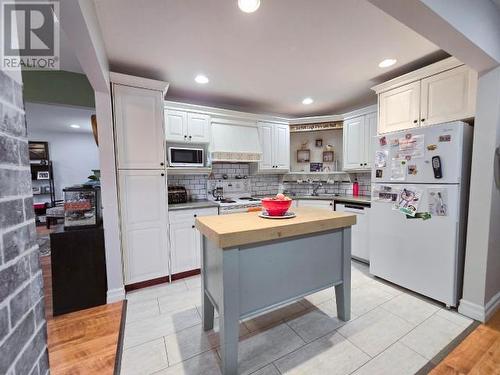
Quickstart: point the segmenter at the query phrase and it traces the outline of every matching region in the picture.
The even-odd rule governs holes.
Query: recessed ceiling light
[[[395,59],[385,59],[378,64],[378,65],[380,68],[384,68],[389,67],[395,64],[398,61]]]
[[[80,125],[75,124],[71,124],[70,127],[73,128],[77,129],[80,128]]]
[[[305,97],[302,101],[302,104],[307,105],[311,104],[315,101],[312,98],[308,97],[306,99]]]
[[[195,78],[195,82],[199,83],[200,84],[205,84],[209,82],[209,78],[202,74],[198,74]]]
[[[260,0],[238,0],[238,5],[241,11],[245,12],[246,13],[252,13],[256,11],[260,6]]]

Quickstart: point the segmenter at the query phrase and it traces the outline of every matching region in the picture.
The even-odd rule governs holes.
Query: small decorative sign
[[[310,162],[310,150],[297,150],[297,162],[300,163],[305,163]]]
[[[50,176],[49,171],[38,171],[37,174],[37,180],[49,180],[50,178]]]
[[[310,163],[310,172],[320,172],[322,171],[323,163]]]
[[[321,139],[316,139],[315,142],[315,146],[318,147],[322,147],[323,143],[323,140]]]
[[[451,142],[451,135],[449,134],[445,135],[443,135],[439,136],[439,142]]]

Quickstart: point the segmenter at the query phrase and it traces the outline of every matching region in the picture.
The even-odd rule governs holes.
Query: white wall
[[[484,321],[493,313],[495,306],[500,306],[500,232],[498,228],[500,217],[500,192],[494,184],[494,150],[500,143],[500,67],[480,76],[478,87],[477,110],[475,124],[471,178],[468,232],[464,276],[463,297],[460,304],[459,311],[474,318]]]
[[[307,150],[308,148],[310,151],[310,162],[323,162],[323,153],[326,145],[332,145],[334,153],[334,160],[338,160],[337,164],[338,170],[342,170],[343,136],[343,129],[337,129],[335,130],[330,130],[307,132],[301,132],[291,133],[290,138],[290,155],[291,171],[309,171],[309,163],[297,163],[297,152],[300,148],[302,143],[308,142]],[[322,139],[323,143],[323,147],[315,147],[315,139]],[[334,163],[323,163],[324,167],[328,166],[333,172]]]
[[[85,182],[88,176],[92,174],[91,169],[99,169],[99,153],[92,134],[77,132],[73,133],[67,132],[46,132],[38,130],[31,131],[28,127],[28,139],[31,141],[45,141],[49,142],[49,154],[53,164],[54,179],[56,195],[56,199],[63,199],[62,188]]]

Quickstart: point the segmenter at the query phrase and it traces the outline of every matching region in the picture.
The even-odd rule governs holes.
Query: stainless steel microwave
[[[169,165],[172,167],[204,167],[204,149],[194,148],[169,147],[168,151],[168,155]]]

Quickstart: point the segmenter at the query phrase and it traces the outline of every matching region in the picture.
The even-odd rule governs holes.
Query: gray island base
[[[235,236],[237,229],[216,231],[224,226],[217,217],[200,218],[196,225],[203,235],[202,262],[202,298],[203,326],[204,330],[214,329],[214,308],[219,312],[222,371],[224,375],[238,374],[238,354],[239,320],[258,315],[321,290],[335,286],[337,310],[339,319],[346,321],[350,319],[351,293],[350,259],[351,255],[351,226],[356,222],[353,215],[323,211],[320,216],[338,220],[336,224],[321,222],[314,226],[314,214],[317,209],[308,209],[297,210],[297,219],[304,213],[308,225],[301,226],[304,220],[289,219],[288,224],[284,224],[282,219],[274,231],[268,229],[277,222],[263,224],[263,228],[247,227],[242,236]],[[257,220],[258,227],[263,219],[257,217],[255,212],[222,216],[230,226],[231,220]],[[245,227],[241,222],[241,228]]]

